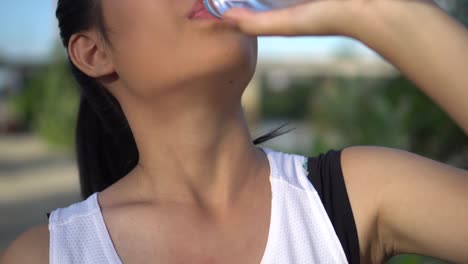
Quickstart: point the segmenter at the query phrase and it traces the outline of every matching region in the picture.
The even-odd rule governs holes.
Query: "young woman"
[[[241,96],[255,70],[257,54],[257,35],[343,35],[360,40],[389,60],[436,102],[468,133],[468,77],[466,70],[468,59],[468,32],[430,0],[321,0],[278,11],[255,14],[242,10],[231,10],[221,21],[198,13],[201,1],[145,0],[59,0],[57,12],[62,37],[82,92],[77,135],[78,158],[84,201],[52,212],[49,224],[33,228],[19,237],[4,255],[2,263],[352,263],[380,263],[398,253],[420,253],[459,263],[468,263],[468,172],[402,151],[378,147],[354,147],[328,153],[311,159],[258,147],[251,140],[241,107]]]

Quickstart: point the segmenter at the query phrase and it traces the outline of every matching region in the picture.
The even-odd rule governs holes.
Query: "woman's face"
[[[214,80],[228,83],[239,82],[248,83],[254,73],[257,60],[257,39],[240,33],[224,22],[212,20],[195,20],[187,18],[197,0],[101,0],[104,19],[109,32],[109,37],[111,44],[110,50],[115,69],[120,78],[129,90],[135,95],[147,98],[181,87],[198,88],[203,85],[209,85]],[[217,86],[221,88],[228,86]]]

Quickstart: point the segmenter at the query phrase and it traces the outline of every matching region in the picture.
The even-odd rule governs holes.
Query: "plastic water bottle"
[[[266,11],[276,9],[284,8],[303,3],[310,1],[311,0],[203,0],[206,7],[211,14],[218,17],[222,17],[222,15],[230,9],[237,7],[246,8],[253,11]]]

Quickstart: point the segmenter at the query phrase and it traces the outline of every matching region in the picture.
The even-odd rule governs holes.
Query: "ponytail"
[[[135,141],[127,120],[117,100],[103,87],[94,80],[80,72],[72,64],[72,70],[81,87],[81,95],[76,130],[76,150],[82,197],[85,199],[94,193],[102,191],[122,178],[130,172],[137,164],[139,159],[139,155]]]

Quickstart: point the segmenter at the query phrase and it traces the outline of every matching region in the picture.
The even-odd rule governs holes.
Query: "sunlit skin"
[[[146,173],[159,182],[154,185],[172,196],[189,195],[192,191],[180,189],[196,188],[201,195],[210,195],[210,186],[220,175],[224,175],[221,179],[232,179],[233,183],[219,182],[220,186],[236,183],[242,176],[224,177],[227,172],[244,175],[249,174],[237,165],[246,164],[245,168],[257,168],[258,153],[250,142],[241,109],[240,100],[243,91],[254,73],[257,54],[257,40],[231,29],[224,23],[207,23],[200,21],[188,20],[186,16],[194,1],[141,1],[137,3],[122,1],[103,1],[104,16],[111,32],[109,36],[112,47],[104,46],[103,51],[108,56],[104,61],[109,64],[108,73],[118,76],[105,84],[117,98],[122,106],[135,136],[140,154],[140,162]],[[189,187],[186,181],[198,186]],[[152,196],[159,192],[151,189]]]
[[[123,180],[100,194],[99,198],[108,227],[113,237],[130,237],[138,240],[115,241],[116,248],[124,261],[143,263],[149,259],[169,263],[191,260],[203,262],[210,260],[233,259],[236,254],[246,254],[246,258],[260,262],[262,247],[266,242],[265,236],[254,236],[259,227],[248,224],[269,213],[269,170],[266,158],[251,142],[240,104],[241,95],[254,73],[257,55],[257,39],[240,33],[225,23],[187,19],[187,14],[193,6],[193,1],[134,1],[103,1],[104,16],[110,31],[109,40],[112,46],[102,45],[102,59],[105,71],[95,77],[113,75],[105,80],[105,84],[120,102],[128,119],[136,140],[140,155],[140,165]],[[138,230],[124,229],[121,224],[141,226]],[[73,42],[79,47],[81,39],[78,35],[70,44],[73,51]],[[267,220],[259,230],[266,234],[268,226]],[[76,50],[76,62],[81,58]],[[239,232],[239,226],[244,226],[243,232]],[[199,238],[208,243],[198,243]],[[241,238],[240,234],[252,234]],[[180,247],[187,249],[178,253]],[[216,251],[216,258],[211,256]]]
[[[128,119],[140,152],[140,163],[128,176],[99,194],[99,200],[108,229],[123,263],[260,263],[268,237],[271,203],[268,162],[263,152],[252,144],[241,106],[241,96],[255,70],[257,54],[257,35],[343,35],[360,40],[389,60],[445,110],[464,130],[468,132],[468,76],[465,72],[468,59],[468,32],[429,0],[385,0],[313,1],[300,7],[254,15],[242,9],[229,12],[225,21],[190,20],[186,17],[195,1],[169,0],[103,0],[104,17],[109,31],[109,44],[102,40],[96,29],[76,34],[68,44],[72,62],[88,75],[99,79],[118,99]],[[353,147],[343,150],[342,168],[357,227],[362,263],[380,263],[398,253],[418,253],[437,257],[459,263],[468,263],[468,253],[462,245],[468,244],[468,171],[455,168],[403,151],[377,147]],[[48,263],[48,235],[47,224],[27,231],[15,241],[5,255],[2,263]]]

